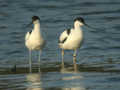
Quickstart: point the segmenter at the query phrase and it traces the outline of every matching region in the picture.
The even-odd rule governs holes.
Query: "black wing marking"
[[[33,33],[32,32],[32,31],[33,30],[29,31],[29,34]]]
[[[67,34],[69,35],[71,33],[71,29],[67,29]]]
[[[61,41],[60,40],[57,42],[61,43],[64,43],[67,39],[67,37],[65,38]],[[68,36],[71,32],[71,29],[67,29],[66,32]]]
[[[67,39],[67,37],[65,38],[61,41],[59,39],[59,43],[64,43]]]

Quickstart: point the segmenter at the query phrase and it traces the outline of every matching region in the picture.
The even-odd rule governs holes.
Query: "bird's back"
[[[33,30],[30,34],[30,32],[27,32],[25,39],[25,43],[28,48],[32,50],[38,50],[42,49],[45,43],[45,41],[41,33],[39,32],[37,32]]]
[[[70,49],[79,48],[81,43],[83,39],[82,31],[81,30],[77,30],[71,29],[68,35],[68,30],[65,30],[61,35],[59,41],[60,39],[61,43],[59,43],[60,48],[66,49]],[[63,41],[64,41],[64,42],[63,43]]]
[[[66,40],[64,39],[68,37],[67,30],[63,31],[65,32],[62,32],[59,38],[59,43],[63,43],[64,40]]]

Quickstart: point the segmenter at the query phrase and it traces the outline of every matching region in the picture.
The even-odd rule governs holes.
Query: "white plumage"
[[[83,35],[82,26],[85,25],[86,25],[83,19],[84,18],[79,17],[75,19],[74,22],[74,28],[66,30],[60,35],[59,42],[59,46],[62,50],[62,61],[63,63],[64,54],[64,50],[74,50],[74,53],[73,55],[75,58],[77,53],[76,52],[78,48],[80,48],[81,45],[83,41]]]
[[[34,50],[39,50],[41,53],[43,46],[44,48],[45,42],[45,41],[41,33],[40,26],[40,20],[38,16],[33,16],[32,18],[32,22],[34,25],[34,27],[32,31],[31,32],[27,32],[26,36],[25,37],[25,44],[27,48],[28,48],[30,53],[29,54],[30,56],[29,57],[30,71],[31,73],[31,51]],[[40,53],[39,55],[39,67],[40,65]]]
[[[83,34],[82,34],[82,30],[81,29],[77,29],[77,30],[76,29],[70,29],[71,30],[69,35],[67,34],[67,30],[64,31],[64,32],[61,34],[61,36],[60,36],[60,43],[59,43],[60,48],[62,48],[62,49],[73,50],[76,49],[80,47],[80,45],[83,39]],[[63,43],[62,41],[64,41]],[[61,43],[62,42],[62,43]]]

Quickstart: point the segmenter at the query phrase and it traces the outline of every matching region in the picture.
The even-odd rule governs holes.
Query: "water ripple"
[[[80,90],[80,88],[73,88],[76,87],[81,87],[81,88],[93,90],[93,89],[100,90],[112,90],[116,88],[116,87],[120,88],[118,84],[119,80],[118,73],[120,73],[119,67],[120,61],[119,63],[120,55],[120,44],[119,40],[120,28],[119,22],[120,16],[119,17],[120,11],[120,4],[119,0],[109,1],[111,0],[99,0],[101,1],[95,0],[90,1],[88,0],[63,0],[59,1],[53,0],[54,1],[42,0],[30,0],[29,2],[24,0],[15,0],[11,1],[7,0],[5,1],[0,1],[0,37],[0,67],[0,89],[7,90],[16,90],[18,89],[23,90],[42,89],[42,87],[46,87],[50,88],[58,86],[59,87],[65,87],[64,89],[62,88],[56,88],[59,90],[70,89],[66,87],[70,87],[75,90]],[[24,28],[26,24],[30,23],[32,15],[38,15],[41,19],[41,28],[44,32],[48,42],[41,56],[41,72],[39,76],[39,80],[40,82],[29,81],[26,77],[28,76],[29,69],[28,58],[28,51],[24,44],[24,38],[26,32],[33,28]],[[82,16],[88,24],[99,29],[92,30],[88,28],[83,29],[85,39],[83,44],[81,48],[78,52],[77,60],[78,70],[74,71],[72,56],[73,52],[71,51],[66,51],[65,56],[65,70],[61,66],[61,52],[58,48],[58,43],[57,43],[60,33],[64,31],[64,29],[73,27],[73,23],[74,17]],[[33,52],[33,56],[36,55],[32,58],[33,60],[33,73],[38,73],[38,62],[36,53]],[[38,78],[37,75],[30,74],[34,78]],[[16,64],[16,73],[14,70]],[[78,78],[81,76],[83,78]],[[50,90],[49,88],[45,90]],[[107,87],[112,86],[109,88]]]

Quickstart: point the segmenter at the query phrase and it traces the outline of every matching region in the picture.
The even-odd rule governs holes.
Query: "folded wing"
[[[68,29],[66,30],[61,34],[59,39],[59,43],[64,43],[67,39],[70,33],[71,33],[71,29]]]

